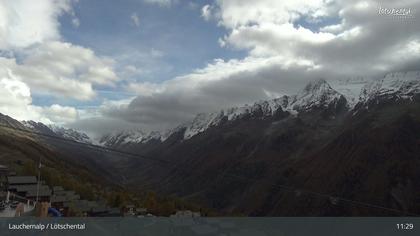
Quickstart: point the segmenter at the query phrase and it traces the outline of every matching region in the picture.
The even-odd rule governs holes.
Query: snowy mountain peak
[[[102,137],[99,141],[100,144],[104,146],[109,146],[122,145],[131,143],[135,143],[139,144],[142,143],[146,143],[149,141],[154,140],[163,141],[165,140],[163,135],[159,132],[158,131],[146,132],[136,129],[138,130],[126,130],[115,133],[109,134]]]
[[[294,115],[311,110],[316,108],[327,109],[331,108],[336,109],[338,108],[353,109],[356,104],[380,96],[397,94],[401,98],[409,97],[420,92],[420,72],[405,72],[403,73],[391,73],[386,75],[383,79],[371,82],[367,77],[350,77],[338,80],[335,80],[330,83],[323,79],[314,80],[310,82],[300,91],[296,95],[279,97],[275,99],[259,101],[254,104],[228,108],[212,113],[202,113],[198,114],[191,120],[182,124],[175,128],[164,133],[156,132],[147,133],[139,131],[128,131],[106,136],[102,138],[101,143],[107,146],[129,143],[145,143],[151,140],[156,140],[165,141],[168,137],[177,132],[182,132],[183,139],[189,139],[198,134],[203,132],[212,127],[220,125],[224,122],[228,121],[232,121],[246,117],[261,119],[275,115],[276,112],[283,111],[288,112]]]
[[[246,105],[238,107],[233,107],[210,113],[202,113],[198,114],[191,120],[182,124],[175,128],[163,134],[158,132],[153,135],[139,131],[125,131],[120,133],[107,135],[100,140],[101,145],[112,146],[130,143],[146,143],[153,139],[164,141],[172,134],[178,132],[183,132],[183,140],[189,139],[198,134],[201,133],[214,126],[218,126],[225,121],[232,121],[246,117],[261,119],[275,115],[279,111],[285,111],[294,114],[304,110],[309,110],[316,107],[328,107],[332,104],[334,105],[338,104],[339,99],[344,99],[343,95],[334,90],[324,79],[320,79],[308,83],[300,93],[291,97],[287,96],[283,96],[275,99],[258,101],[252,105]]]
[[[304,89],[300,91],[297,95],[292,96],[292,100],[289,106],[292,110],[301,111],[305,110],[309,110],[315,107],[328,107],[330,104],[339,102],[337,101],[345,97],[335,90],[323,79],[312,81],[307,84]]]
[[[49,125],[48,127],[57,135],[58,135],[64,138],[78,142],[86,143],[91,144],[93,143],[89,136],[87,134],[71,129],[69,129],[55,125]]]
[[[273,116],[278,110],[287,111],[294,114],[297,112],[305,110],[309,110],[315,107],[327,107],[333,104],[337,104],[340,99],[345,99],[341,94],[336,91],[323,79],[320,79],[309,82],[297,95],[291,96],[293,97],[285,96],[270,100],[265,100],[257,102],[252,105],[247,105],[239,107],[234,107],[222,110],[220,112],[199,114],[191,121],[180,126],[179,129],[185,128],[184,139],[188,139],[199,133],[203,132],[209,128],[220,124],[224,120],[230,121],[239,119],[245,116],[249,116],[261,118]]]
[[[330,82],[331,87],[335,90],[343,95],[346,99],[350,108],[354,108],[357,103],[359,102],[360,94],[364,86],[370,82],[370,79],[360,76],[357,76],[353,77],[349,77],[343,78],[336,80]]]
[[[287,108],[289,98],[286,96],[275,99],[257,102],[252,105],[247,105],[239,107],[234,107],[222,110],[218,112],[210,113],[203,113],[196,115],[193,121],[187,122],[180,126],[178,130],[181,128],[185,128],[184,139],[188,139],[199,133],[203,132],[209,128],[213,126],[219,125],[224,120],[230,121],[242,118],[249,115],[255,117],[268,117],[274,115],[280,108],[283,110]]]
[[[327,88],[331,88],[329,84],[327,83],[325,79],[318,79],[311,81],[307,83],[307,84],[301,91],[301,93],[305,93],[305,94],[309,93],[313,93],[313,91],[323,90],[323,89]]]
[[[69,129],[62,127],[54,125],[46,125],[40,122],[36,122],[31,120],[29,121],[23,121],[21,122],[24,126],[30,130],[43,134],[53,136],[55,136],[78,142],[87,143],[87,144],[91,144],[93,143],[89,136],[84,133],[71,129]]]
[[[224,116],[223,110],[222,112],[214,113],[201,113],[195,116],[193,120],[182,125],[180,126],[185,128],[184,136],[184,140],[190,138],[196,134],[204,131],[210,127],[214,125],[215,125],[219,124]]]
[[[412,99],[414,95],[420,93],[420,71],[412,71],[410,72],[400,72],[390,73],[386,75],[381,79],[374,82],[366,85],[362,90],[360,94],[360,101],[365,102],[376,99],[383,98],[388,98],[395,97],[403,99]]]

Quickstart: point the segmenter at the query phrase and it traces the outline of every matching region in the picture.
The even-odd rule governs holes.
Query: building
[[[8,167],[4,165],[0,165],[0,176],[7,176],[9,172],[10,171]]]
[[[22,185],[26,185],[37,184],[37,178],[34,176],[9,176],[8,175],[7,180],[9,186]]]
[[[0,191],[6,190],[7,184],[7,177],[10,171],[8,167],[4,165],[0,165]]]
[[[52,190],[53,194],[50,201],[51,202],[51,206],[59,210],[64,215],[68,214],[69,206],[70,206],[72,202],[80,200],[80,195],[77,194],[73,191],[67,191],[61,186],[53,186]]]
[[[63,215],[68,216],[87,216],[87,212],[89,212],[91,208],[88,204],[88,201],[86,200],[77,200],[73,201],[69,201],[63,202],[63,212],[62,210]]]
[[[13,185],[8,187],[9,191],[12,191],[18,194],[23,195],[29,191],[36,191],[38,187],[37,184],[32,184],[30,185]],[[50,190],[50,188],[48,186],[44,185],[39,185],[39,190],[42,191]]]
[[[146,215],[148,213],[148,209],[146,208],[136,208],[136,214],[139,215]]]
[[[52,193],[51,189],[47,185],[40,183],[38,187],[37,177],[33,176],[8,176],[7,179],[8,188],[7,186],[8,191],[12,192],[19,196],[23,197],[30,200],[36,201],[38,196],[38,201],[48,201],[49,203]]]
[[[184,210],[186,211],[178,211],[174,214],[169,217],[200,217],[201,215],[201,213],[199,212],[193,212],[189,210]]]
[[[36,201],[38,195],[38,201],[45,202],[50,202],[51,197],[52,193],[51,189],[47,188],[40,188],[38,192],[35,188],[35,190],[31,190],[27,191],[25,197],[30,200],[35,201]]]
[[[136,215],[136,209],[135,205],[129,204],[131,205],[126,205],[123,209],[124,215],[128,216],[132,216]]]
[[[61,209],[64,208],[65,203],[74,201],[80,199],[80,196],[77,194],[68,194],[59,195],[53,194],[51,197],[51,206],[52,206],[57,209]]]

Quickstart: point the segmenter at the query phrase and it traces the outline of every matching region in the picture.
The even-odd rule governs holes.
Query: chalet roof
[[[36,184],[37,182],[37,178],[34,176],[8,176],[7,179],[9,184]]]
[[[49,189],[42,189],[42,190],[40,189],[38,193],[38,196],[41,197],[47,197],[51,196],[52,191]],[[26,193],[26,197],[36,197],[37,193],[37,192],[36,188],[35,190],[30,190]]]
[[[2,165],[0,165],[0,171],[8,171],[9,170],[8,166]]]
[[[33,184],[29,185],[16,185],[11,188],[10,186],[9,189],[15,189],[17,193],[18,192],[22,192],[35,191],[37,190],[37,186],[36,184]],[[40,191],[45,191],[50,190],[49,186],[44,185],[40,185],[39,188]]]

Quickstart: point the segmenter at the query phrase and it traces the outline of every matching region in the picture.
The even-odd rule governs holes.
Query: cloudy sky
[[[379,77],[390,71],[415,70],[420,69],[420,25],[419,20],[420,0],[391,1],[297,0],[290,1],[264,0],[255,1],[247,0],[120,0],[0,0],[0,112],[21,120],[33,120],[76,128],[92,134],[97,134],[136,127],[147,130],[170,128],[193,117],[196,113],[214,111],[222,108],[293,93],[311,79],[325,78],[331,80],[356,76]],[[411,10],[407,16],[393,16],[379,13],[383,9],[403,8]]]

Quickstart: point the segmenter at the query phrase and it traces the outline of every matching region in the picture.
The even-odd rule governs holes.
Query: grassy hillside
[[[10,128],[0,127],[0,164],[8,166],[19,175],[37,175],[38,171],[38,164],[40,159],[42,164],[41,173],[41,179],[45,181],[48,186],[62,186],[68,190],[73,190],[80,195],[82,199],[97,201],[102,200],[106,200],[107,204],[112,207],[122,207],[127,204],[133,204],[139,207],[145,207],[153,214],[161,216],[168,216],[175,213],[178,210],[187,210],[200,211],[204,215],[215,215],[214,211],[199,206],[174,197],[156,194],[155,192],[146,190],[140,191],[124,187],[115,183],[118,181],[109,181],[110,177],[108,171],[100,173],[102,169],[97,166],[91,165],[85,165],[89,160],[97,158],[98,163],[101,159],[97,152],[92,156],[88,155],[94,153],[91,149],[82,146],[66,145],[62,142],[59,147],[44,144],[44,140],[24,132],[20,132]],[[82,154],[76,157],[68,157],[74,155],[76,151]],[[72,151],[66,154],[62,153],[63,150]],[[56,151],[60,147],[64,149]],[[113,155],[114,159],[119,157]]]

